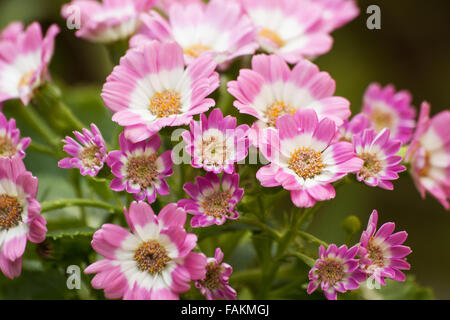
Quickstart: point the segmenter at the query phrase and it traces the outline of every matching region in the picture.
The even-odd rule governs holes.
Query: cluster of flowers
[[[195,251],[197,236],[185,231],[186,212],[192,214],[191,226],[195,228],[224,224],[227,219],[238,219],[237,205],[244,196],[234,164],[247,158],[250,145],[257,147],[270,163],[258,170],[256,177],[264,187],[281,186],[290,192],[293,204],[298,207],[313,207],[317,202],[333,199],[336,193],[332,184],[350,174],[370,186],[393,190],[393,182],[405,170],[399,150],[405,146],[413,177],[423,197],[427,190],[449,210],[450,183],[450,112],[445,111],[429,119],[429,104],[423,103],[417,127],[409,93],[373,84],[367,90],[362,111],[350,120],[350,102],[335,95],[335,81],[308,59],[328,52],[332,45],[331,32],[356,17],[358,10],[353,0],[212,0],[206,4],[201,1],[104,0],[102,4],[96,1],[76,0],[62,8],[62,15],[67,18],[75,12],[81,12],[81,26],[76,35],[95,42],[106,43],[129,39],[130,48],[108,78],[101,94],[106,106],[113,111],[112,120],[125,128],[119,139],[121,149],[109,152],[99,129],[94,125],[63,140],[68,157],[59,162],[60,168],[78,168],[82,175],[96,176],[107,164],[115,178],[110,183],[111,190],[133,194],[136,201],[124,212],[131,232],[117,225],[106,224],[93,235],[92,247],[105,258],[89,266],[84,272],[96,274],[92,281],[93,288],[104,289],[107,298],[142,299],[175,299],[190,288],[191,279],[207,298],[236,298],[236,292],[227,284],[233,268],[224,263],[222,251],[218,248],[213,259]],[[39,212],[40,206],[36,200],[37,180],[26,170],[20,159],[30,139],[20,139],[13,119],[8,122],[4,117],[0,119],[0,166],[0,266],[4,274],[12,278],[20,274],[20,264],[26,241],[40,242],[46,237],[45,221]],[[336,293],[356,289],[366,277],[376,275],[384,285],[384,279],[405,280],[401,269],[410,269],[404,258],[411,250],[401,245],[407,237],[405,231],[392,234],[395,224],[385,223],[376,233],[377,215],[374,211],[359,244],[352,248],[331,246],[319,249],[319,259],[310,274],[309,294],[320,285],[328,299],[336,298]],[[39,24],[35,23],[24,30],[21,24],[13,23],[0,34],[0,101],[19,97],[26,106],[41,83],[48,80],[48,68],[58,28],[52,25],[44,39]],[[186,182],[183,188],[190,198],[165,206],[156,216],[149,205],[160,195],[170,194],[166,178],[172,175],[173,153],[170,149],[158,155],[161,144],[159,132],[162,128],[191,125],[182,135],[193,167],[205,169],[207,175],[196,177],[196,183]],[[224,115],[219,107],[204,115],[216,102],[209,97],[221,84],[218,70],[223,71],[238,57],[254,54],[258,48],[268,53],[253,56],[250,69],[241,69],[237,79],[228,83],[228,91],[236,100],[233,105],[241,112],[257,118],[252,126],[238,125],[235,117]]]

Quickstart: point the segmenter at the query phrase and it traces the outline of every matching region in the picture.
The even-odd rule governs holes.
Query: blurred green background
[[[418,0],[372,1],[358,1],[362,12],[359,18],[333,34],[335,41],[333,50],[315,61],[322,69],[329,72],[337,82],[337,94],[348,98],[352,103],[352,109],[356,114],[360,109],[362,96],[369,83],[375,81],[385,85],[392,82],[398,89],[406,89],[412,92],[416,107],[424,100],[431,102],[433,114],[449,107],[450,95],[450,43],[449,39],[450,21],[448,14],[450,10],[450,1],[444,0],[422,1]],[[409,176],[405,173],[400,180],[395,182],[395,192],[390,192],[368,187],[362,184],[344,186],[338,193],[337,198],[326,205],[326,209],[319,213],[310,228],[311,232],[328,242],[345,243],[346,234],[339,224],[348,215],[358,215],[364,227],[372,210],[377,209],[380,215],[380,222],[395,221],[398,230],[405,230],[410,234],[407,243],[414,251],[408,258],[417,281],[422,286],[433,288],[437,298],[450,299],[450,215],[431,196],[422,201]],[[52,76],[63,88],[65,100],[72,106],[77,106],[76,112],[86,123],[95,122],[105,132],[112,133],[114,126],[110,120],[109,112],[103,107],[99,94],[101,87],[112,68],[105,47],[76,38],[73,31],[67,29],[59,13],[61,5],[67,1],[57,0],[0,0],[0,29],[15,19],[29,23],[36,20],[42,23],[45,29],[52,23],[57,23],[63,31],[57,38],[55,54],[51,67]],[[66,182],[69,178],[69,172],[56,168],[56,160],[30,152],[26,160],[27,167],[40,179],[40,200],[74,196],[71,187]],[[382,12],[382,30],[367,30],[365,9],[372,4],[379,4]],[[29,278],[34,285],[26,297],[61,298],[61,288],[56,286],[53,295],[39,291],[39,281],[34,278]],[[16,292],[14,282],[1,280],[0,286],[7,285],[8,289],[3,291],[5,297],[23,297],[23,293]],[[24,136],[31,133],[18,120],[18,124]],[[78,250],[69,254],[76,261],[76,256],[85,254]],[[32,275],[33,265],[25,265],[24,269],[31,270],[25,277]],[[63,213],[76,215],[77,211],[68,209]],[[13,116],[14,110],[4,110],[8,116]],[[16,281],[24,283],[28,280],[23,277]],[[227,259],[232,264],[237,257]],[[55,277],[54,282],[66,280]],[[356,236],[352,242],[359,241]]]

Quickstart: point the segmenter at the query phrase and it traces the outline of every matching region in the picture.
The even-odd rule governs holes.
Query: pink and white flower
[[[173,174],[172,167],[172,151],[168,150],[158,156],[158,151],[161,145],[161,140],[158,135],[154,135],[147,141],[133,143],[125,138],[124,133],[119,136],[120,150],[110,152],[106,160],[108,165],[116,178],[113,179],[110,186],[112,190],[119,192],[125,190],[129,193],[134,194],[135,199],[140,200],[147,199],[149,203],[153,203],[156,199],[157,193],[161,195],[169,195],[169,186],[165,179]]]
[[[350,102],[344,98],[334,96],[336,83],[327,72],[320,72],[318,66],[307,60],[301,60],[291,71],[288,65],[281,57],[274,55],[255,55],[252,60],[252,69],[242,69],[237,80],[228,82],[228,91],[237,99],[233,105],[242,113],[249,114],[259,118],[259,123],[253,129],[258,130],[267,126],[274,127],[278,118],[286,114],[292,114],[301,109],[313,109],[317,114],[319,119],[328,118],[332,120],[339,126],[351,115]]]
[[[208,118],[202,113],[199,122],[191,121],[190,130],[182,133],[182,137],[187,145],[185,149],[188,154],[192,157],[191,163],[193,167],[199,168],[216,173],[225,172],[230,174],[234,172],[234,163],[238,162],[246,158],[248,151],[249,143],[247,135],[249,128],[246,124],[236,127],[237,118],[230,116],[223,117],[222,111],[217,107],[210,114]]]
[[[407,170],[401,163],[403,158],[397,155],[402,143],[398,140],[390,140],[390,130],[386,128],[377,134],[373,129],[367,129],[360,135],[353,137],[353,142],[357,156],[364,161],[363,167],[356,175],[358,181],[364,181],[365,184],[374,187],[378,186],[384,189],[393,190],[393,184],[389,181],[399,179],[398,173]]]
[[[265,158],[272,163],[259,169],[256,176],[264,187],[272,187],[281,186],[291,192],[291,198],[296,207],[312,207],[319,201],[329,200],[334,198],[336,194],[332,183],[341,179],[349,173],[359,172],[364,161],[356,157],[352,144],[347,142],[341,142],[333,143],[336,133],[336,127],[333,121],[327,118],[319,120],[314,110],[299,110],[293,115],[286,115],[278,119],[276,125],[277,130],[271,128],[265,129],[263,137],[260,141],[259,147]]]
[[[395,224],[391,222],[383,224],[377,231],[378,214],[375,209],[370,216],[367,228],[361,235],[358,254],[361,258],[360,262],[362,270],[366,272],[368,276],[380,284],[386,285],[385,278],[392,279],[398,281],[404,281],[406,277],[404,273],[399,270],[409,270],[410,266],[405,257],[411,253],[411,249],[407,246],[402,245],[405,241],[408,235],[405,231],[394,233]]]
[[[450,111],[446,110],[439,113],[430,119],[430,104],[425,101],[422,105],[418,124],[412,141],[406,155],[406,159],[411,163],[411,173],[415,183],[422,197],[425,198],[426,191],[433,195],[444,207],[448,211],[450,208],[450,124]]]
[[[24,26],[22,22],[18,21],[14,21],[10,23],[0,32],[0,41],[10,41],[15,42],[18,36],[23,32]]]
[[[241,0],[245,12],[253,23],[259,29],[258,40],[261,48],[269,53],[273,53],[283,57],[287,62],[295,64],[305,57],[313,57],[327,53],[331,48],[333,43],[333,39],[327,32],[316,27],[321,21],[323,8],[315,3],[307,1],[277,0]]]
[[[66,157],[58,162],[58,167],[67,169],[78,168],[83,176],[89,175],[93,177],[97,175],[99,171],[103,168],[107,155],[107,149],[105,141],[100,131],[95,124],[91,124],[91,130],[83,128],[82,133],[75,131],[73,133],[78,140],[78,141],[68,136],[62,140],[65,144],[64,151],[72,157]]]
[[[16,128],[16,124],[15,119],[8,120],[4,115],[4,114],[0,112],[0,158],[12,158],[17,155],[22,159],[25,157],[25,149],[30,145],[31,139],[27,137],[22,139],[20,136],[20,129]]]
[[[162,127],[184,125],[190,123],[194,115],[206,112],[216,104],[214,100],[206,97],[219,87],[219,75],[215,72],[216,64],[211,58],[205,56],[197,59],[185,69],[182,47],[175,43],[162,43],[155,41],[141,47],[130,50],[121,60],[120,65],[115,67],[103,88],[102,96],[106,106],[115,112],[112,119],[125,128],[125,137],[134,142],[145,140],[159,131]]]
[[[38,179],[31,174],[25,167],[19,156],[11,158],[0,158],[0,268],[6,277],[12,279],[20,275],[22,267],[22,259],[27,243],[27,239],[34,243],[39,243],[45,240],[47,230],[45,218],[40,214],[41,206],[36,199],[38,188]]]
[[[205,279],[195,281],[195,285],[208,300],[221,299],[232,300],[236,300],[237,293],[229,284],[229,278],[233,270],[229,264],[222,262],[224,255],[220,248],[216,248],[214,258],[207,258],[206,273]]]
[[[176,3],[172,4],[168,10],[168,22],[155,11],[142,17],[143,24],[137,35],[131,39],[130,45],[134,47],[142,45],[150,40],[167,41],[175,41],[182,47],[186,62],[190,63],[203,54],[209,54],[219,65],[240,56],[253,54],[258,47],[256,40],[257,30],[246,16],[242,14],[242,8],[238,2],[226,0],[212,0],[207,5],[197,2],[186,5]]]
[[[184,5],[184,6],[192,4],[198,4],[205,5],[205,2],[202,0],[159,0],[157,4],[157,7],[167,14],[169,11],[171,5],[176,4]]]
[[[361,282],[366,279],[366,275],[363,271],[359,269],[359,260],[354,258],[358,252],[358,245],[348,249],[345,244],[338,248],[335,244],[331,244],[326,250],[322,245],[319,248],[319,257],[315,263],[314,267],[309,271],[309,278],[310,282],[307,289],[308,294],[310,294],[316,290],[320,286],[325,296],[329,300],[337,300],[337,292],[344,293],[348,290],[355,290],[359,288]]]
[[[371,123],[367,116],[361,113],[359,113],[353,117],[350,121],[344,121],[343,125],[339,127],[339,133],[338,140],[352,142],[354,137],[362,134],[364,130],[369,128],[371,125]]]
[[[351,21],[359,15],[359,8],[354,0],[306,0],[318,5],[321,7],[322,16],[318,28],[327,32],[331,32],[341,27]]]
[[[104,289],[105,296],[110,299],[122,298],[126,300],[171,300],[179,298],[179,294],[187,292],[190,288],[190,281],[204,279],[206,272],[206,256],[192,251],[197,245],[197,236],[186,232],[184,226],[186,219],[186,212],[174,204],[166,205],[157,216],[146,202],[132,202],[129,211],[125,210],[126,221],[131,228],[131,232],[118,225],[106,224],[93,235],[92,246],[95,251],[105,257],[85,268],[85,273],[90,274],[96,273],[91,283],[95,289]]]
[[[208,171],[204,177],[200,176],[196,178],[197,185],[188,181],[183,187],[185,191],[192,199],[183,199],[178,202],[178,205],[194,216],[191,220],[191,226],[195,228],[200,227],[206,227],[214,224],[219,225],[223,225],[227,219],[235,220],[240,216],[235,208],[242,198],[244,193],[243,189],[239,187],[239,176],[237,173],[231,174],[224,173],[221,181],[218,175]]]
[[[415,118],[416,112],[414,108],[411,104],[412,98],[410,93],[404,90],[396,92],[394,86],[390,85],[383,88],[378,84],[374,83],[369,86],[364,95],[364,100],[362,112],[368,116],[372,123],[373,128],[378,132],[386,128],[390,130],[392,138],[399,140],[404,144],[408,143],[412,136],[415,125]]]
[[[62,16],[66,19],[68,19],[73,23],[79,23],[78,30],[76,36],[93,42],[108,43],[127,39],[135,33],[139,27],[141,14],[151,9],[155,4],[157,0],[104,0],[101,2],[94,0],[73,0],[72,2],[63,6],[61,12]]]
[[[43,38],[41,27],[38,22],[34,22],[24,31],[22,24],[15,24],[6,30],[6,38],[0,41],[0,103],[6,100],[20,98],[24,105],[28,105],[33,96],[35,90],[43,83],[49,79],[48,67],[53,54],[55,37],[59,33],[59,29],[56,25],[52,25],[48,30],[46,36]]]

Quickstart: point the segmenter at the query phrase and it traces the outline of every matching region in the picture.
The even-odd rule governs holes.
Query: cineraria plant
[[[86,108],[81,116],[65,103],[76,89],[64,86],[62,80],[52,81],[49,67],[54,53],[62,44],[57,41],[60,28],[52,24],[44,35],[40,23],[12,22],[0,32],[0,102],[10,118],[0,112],[0,269],[9,286],[36,281],[40,273],[59,274],[78,268],[83,273],[72,279],[81,289],[70,298],[147,299],[324,298],[371,298],[367,291],[406,281],[410,274],[408,234],[387,221],[382,211],[363,212],[368,227],[361,232],[359,218],[350,215],[343,221],[347,242],[331,243],[319,238],[309,228],[319,211],[346,193],[342,186],[352,184],[394,192],[401,172],[409,172],[422,197],[429,194],[450,210],[450,110],[431,116],[430,103],[423,102],[418,120],[410,92],[374,83],[367,88],[360,111],[352,116],[349,99],[336,95],[336,80],[313,60],[333,49],[333,31],[354,19],[360,12],[354,0],[136,0],[112,1],[76,0],[61,7],[62,16],[81,23],[74,35],[99,46],[105,45],[113,64],[107,79],[99,85],[94,97],[103,101],[104,122],[95,124],[94,109]],[[62,179],[47,181],[26,169],[40,164],[47,161]],[[341,228],[322,219],[322,229]],[[31,138],[21,135],[20,128],[33,133]],[[66,199],[53,194],[76,194]],[[353,212],[352,202],[346,202],[348,212]],[[47,187],[38,188],[39,178]],[[54,281],[67,282],[56,275]]]

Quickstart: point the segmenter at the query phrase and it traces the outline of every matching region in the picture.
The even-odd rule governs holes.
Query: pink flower
[[[101,3],[95,0],[73,0],[72,2],[63,6],[61,12],[62,16],[67,19],[72,23],[79,23],[78,30],[75,36],[94,42],[109,43],[121,40],[127,39],[136,32],[140,24],[140,15],[149,10],[154,6],[156,0],[104,0]]]
[[[407,246],[402,245],[405,241],[408,235],[405,231],[394,233],[395,224],[391,222],[383,224],[376,233],[378,214],[375,209],[370,216],[367,228],[361,235],[358,254],[361,258],[361,267],[367,274],[379,284],[386,285],[385,278],[389,278],[398,281],[404,281],[406,277],[400,270],[409,270],[410,266],[405,257],[411,253],[411,249]]]
[[[394,86],[390,85],[383,88],[378,84],[374,83],[369,86],[364,95],[364,103],[362,112],[368,116],[372,123],[374,129],[378,132],[387,127],[390,130],[392,138],[399,140],[404,144],[408,143],[412,136],[415,125],[415,118],[416,112],[414,108],[411,104],[412,98],[408,91],[402,91],[396,92]]]
[[[223,171],[230,174],[234,172],[234,163],[238,162],[246,158],[249,144],[247,134],[249,127],[245,125],[236,126],[236,118],[229,116],[223,117],[222,111],[217,107],[210,114],[208,118],[202,113],[199,122],[191,121],[190,130],[183,132],[182,136],[186,144],[186,151],[192,158],[192,166],[196,168],[202,168],[207,171],[218,173]]]
[[[93,235],[92,246],[95,251],[105,257],[87,267],[85,273],[90,274],[97,273],[90,284],[96,289],[104,289],[105,296],[110,299],[122,298],[126,300],[169,300],[178,299],[180,294],[186,292],[190,289],[190,281],[204,279],[206,271],[206,259],[204,255],[192,251],[197,245],[197,236],[186,232],[184,226],[186,219],[186,212],[174,204],[166,205],[157,216],[146,202],[132,202],[129,211],[125,211],[125,215],[132,232],[114,224],[106,224]]]
[[[203,54],[209,54],[219,65],[240,56],[253,54],[258,47],[256,40],[257,30],[248,18],[242,14],[242,9],[238,2],[226,0],[213,0],[206,4],[196,2],[186,5],[175,3],[170,6],[168,13],[168,22],[155,11],[142,18],[143,25],[136,36],[131,39],[130,43],[132,47],[140,46],[150,40],[169,41],[175,41],[182,47],[186,62],[190,63]]]
[[[44,39],[43,37],[41,27],[38,22],[32,23],[25,31],[21,24],[10,25],[2,34],[3,40],[0,40],[0,103],[6,100],[20,98],[24,105],[28,105],[33,96],[34,92],[41,84],[49,79],[48,67],[53,54],[54,44],[54,40],[60,29],[56,25],[52,25],[48,30]]]
[[[15,119],[8,120],[4,115],[4,114],[0,112],[0,158],[11,158],[17,155],[22,159],[25,157],[25,150],[29,145],[32,139],[28,138],[20,138],[20,129],[16,128],[16,124]]]
[[[232,267],[228,264],[222,262],[224,255],[220,248],[216,248],[214,258],[208,258],[206,268],[206,276],[201,280],[195,281],[195,285],[205,297],[209,300],[214,300],[214,298],[221,299],[232,300],[236,300],[237,293],[229,284],[229,278],[233,271]]]
[[[318,29],[323,30],[327,32],[331,32],[341,27],[357,17],[359,13],[359,9],[357,5],[354,0],[305,0],[311,2],[320,6],[322,14],[320,23]]]
[[[215,100],[205,98],[219,87],[219,76],[215,71],[216,63],[208,57],[202,57],[197,59],[185,69],[182,49],[177,43],[160,43],[155,41],[139,48],[131,50],[121,59],[120,65],[115,67],[103,88],[102,96],[106,105],[115,113],[112,119],[125,128],[125,137],[134,142],[145,140],[166,126],[176,126],[188,124],[192,119],[194,115],[208,111],[210,107],[215,106]]]
[[[323,8],[315,3],[307,1],[277,0],[241,0],[245,11],[254,24],[259,29],[258,40],[261,48],[269,53],[273,53],[279,55],[288,62],[293,64],[298,62],[305,57],[313,57],[327,53],[332,47],[333,40],[328,33],[315,27],[321,22]]]
[[[203,177],[196,177],[197,184],[187,182],[183,187],[184,191],[193,199],[183,199],[178,202],[178,205],[194,216],[191,220],[191,226],[195,228],[200,227],[206,227],[214,224],[219,225],[223,225],[227,219],[236,220],[239,216],[238,212],[235,210],[235,206],[240,202],[245,191],[239,187],[239,176],[237,173],[231,174],[223,173],[221,182],[217,174],[209,172]]]
[[[430,106],[426,101],[422,105],[418,124],[413,139],[407,152],[406,158],[411,164],[411,173],[415,183],[422,197],[425,198],[426,190],[430,193],[443,205],[446,210],[450,210],[450,205],[449,201],[450,197],[450,111],[446,110],[439,113],[430,119],[429,115],[430,111]]]
[[[326,250],[322,245],[319,248],[319,257],[314,266],[309,273],[310,282],[307,289],[308,294],[310,294],[316,290],[320,285],[325,297],[329,300],[337,300],[337,292],[344,293],[348,290],[355,290],[359,288],[360,283],[366,279],[365,273],[359,269],[359,260],[354,258],[358,251],[358,245],[348,249],[345,244],[338,248],[335,244],[331,244]]]
[[[359,113],[353,117],[350,121],[345,120],[343,124],[339,129],[339,135],[338,140],[352,142],[355,136],[361,135],[365,129],[368,129],[371,125],[370,121],[365,114]]]
[[[4,28],[0,33],[0,41],[8,41],[15,42],[19,35],[23,32],[24,26],[22,22],[18,21],[13,21]]]
[[[154,135],[147,141],[138,142],[134,144],[125,138],[124,133],[119,136],[120,150],[110,152],[106,160],[108,165],[116,178],[113,179],[110,186],[113,191],[121,191],[125,190],[129,193],[134,194],[135,199],[140,200],[147,199],[149,203],[153,203],[156,199],[157,193],[161,195],[169,195],[169,186],[165,179],[173,174],[172,167],[171,150],[166,151],[159,156],[157,153],[161,145],[161,140],[158,135]]]
[[[174,4],[178,4],[186,6],[192,4],[198,4],[205,5],[205,1],[204,3],[203,0],[159,0],[157,4],[157,7],[161,9],[163,12],[167,13],[172,5]]]
[[[343,178],[348,173],[357,172],[361,169],[363,161],[356,157],[352,144],[345,142],[332,143],[336,133],[336,125],[329,119],[319,120],[316,113],[312,110],[299,110],[293,115],[286,115],[278,119],[276,125],[277,130],[271,128],[265,129],[264,136],[260,141],[259,147],[265,158],[272,163],[259,169],[256,176],[264,187],[272,187],[281,186],[291,192],[291,198],[296,207],[312,207],[319,201],[329,200],[335,198],[335,190],[331,183]]]
[[[301,60],[291,71],[285,61],[281,57],[274,55],[255,55],[252,60],[252,70],[242,69],[237,80],[228,82],[228,91],[237,99],[233,105],[242,113],[253,115],[261,121],[253,129],[258,130],[266,126],[274,127],[278,118],[286,114],[293,114],[300,109],[314,109],[320,120],[326,117],[334,121],[338,127],[351,115],[349,101],[341,97],[334,96],[336,86],[335,82],[328,73],[319,71],[318,67],[308,60]]]
[[[389,129],[385,128],[378,134],[372,129],[366,129],[362,134],[353,137],[353,142],[357,156],[364,161],[363,167],[357,174],[357,181],[363,181],[368,185],[374,187],[378,186],[384,189],[393,190],[393,184],[389,181],[399,179],[398,173],[406,170],[406,167],[400,164],[402,160],[401,156],[396,155],[400,149],[402,143],[398,140],[391,140]]]
[[[83,176],[89,175],[93,177],[97,175],[99,171],[103,168],[107,155],[107,149],[106,144],[101,133],[95,124],[91,124],[91,131],[85,128],[82,131],[82,133],[75,131],[73,133],[79,142],[68,136],[62,141],[65,143],[64,150],[67,153],[71,156],[63,159],[58,162],[58,166],[65,169],[78,168]]]
[[[22,267],[22,256],[26,247],[27,239],[34,243],[39,243],[45,240],[47,230],[45,218],[40,213],[41,205],[36,199],[38,188],[38,179],[33,177],[31,173],[27,171],[20,157],[17,156],[11,159],[7,158],[0,158],[0,268],[6,277],[12,279],[20,275]]]

